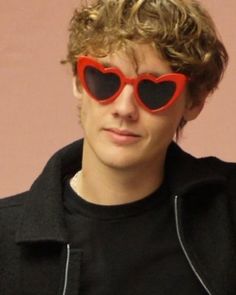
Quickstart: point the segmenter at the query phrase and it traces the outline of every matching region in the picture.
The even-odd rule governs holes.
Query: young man
[[[85,138],[62,149],[51,158],[42,173],[27,192],[1,201],[0,254],[0,295],[23,294],[104,295],[108,294],[131,295],[208,294],[217,295],[236,294],[236,251],[235,247],[236,203],[235,193],[236,165],[223,162],[213,157],[197,159],[181,150],[173,140],[187,122],[196,118],[202,109],[206,98],[218,85],[227,63],[227,52],[217,35],[211,17],[196,0],[100,0],[75,13],[70,24],[70,37],[68,49],[68,61],[72,65],[74,76],[74,93],[78,99],[80,119]]]

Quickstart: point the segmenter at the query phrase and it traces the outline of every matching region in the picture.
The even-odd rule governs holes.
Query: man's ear
[[[80,90],[79,88],[77,79],[78,78],[74,76],[72,82],[73,92],[74,96],[80,100],[81,100],[82,96],[81,88]]]
[[[204,106],[205,102],[205,98],[195,104],[191,101],[189,101],[187,102],[183,118],[184,118],[185,121],[190,121],[196,119],[201,112]]]

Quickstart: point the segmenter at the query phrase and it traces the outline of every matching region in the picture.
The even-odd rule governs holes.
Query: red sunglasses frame
[[[130,78],[124,75],[124,74],[119,68],[115,67],[106,67],[100,63],[96,60],[87,56],[80,56],[77,61],[77,73],[78,77],[87,93],[94,99],[101,104],[108,104],[112,102],[119,96],[126,84],[131,84],[134,88],[134,95],[139,105],[148,112],[155,113],[166,110],[168,108],[175,102],[180,95],[189,79],[186,75],[179,73],[169,73],[162,75],[158,77],[148,73],[142,74],[134,78]],[[143,79],[158,83],[166,81],[170,81],[175,83],[176,89],[170,100],[166,104],[159,108],[155,109],[151,109],[146,106],[142,101],[139,95],[138,90],[138,85],[140,81],[145,80]],[[87,66],[91,66],[95,68],[101,72],[105,74],[107,73],[111,73],[115,74],[119,77],[120,81],[120,86],[118,90],[110,97],[104,100],[100,100],[94,95],[90,91],[88,87],[86,82],[84,73]]]

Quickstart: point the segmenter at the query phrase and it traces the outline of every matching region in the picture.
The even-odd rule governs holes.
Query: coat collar
[[[22,217],[16,235],[16,243],[35,242],[52,242],[67,243],[68,241],[66,227],[64,222],[63,197],[63,191],[62,183],[65,176],[74,173],[81,168],[82,150],[83,141],[81,140],[69,145],[60,150],[50,159],[42,172],[33,184],[27,194],[27,199],[24,205]]]
[[[225,170],[224,172],[225,165],[219,165],[220,161],[214,157],[202,158],[196,158],[182,150],[176,143],[172,142],[169,147],[167,153],[165,168],[166,173],[165,177],[167,177],[170,188],[171,195],[177,195],[182,196],[186,195],[192,190],[201,189],[207,185],[207,187],[212,186],[216,189],[226,184]]]
[[[35,242],[43,242],[43,241],[64,243],[68,242],[66,227],[64,221],[62,182],[66,175],[72,174],[81,169],[81,165],[83,145],[83,140],[79,140],[65,147],[56,153],[49,161],[40,175],[33,184],[27,195],[27,200],[24,205],[23,213],[16,236],[16,243]],[[204,162],[195,158],[181,150],[175,143],[171,143],[167,152],[166,168],[168,181],[171,194],[177,194],[182,195],[197,187],[208,185],[213,185],[216,187],[224,183],[224,177],[221,176]]]

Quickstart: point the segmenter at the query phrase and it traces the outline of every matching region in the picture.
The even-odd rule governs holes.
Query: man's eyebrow
[[[163,73],[156,71],[144,71],[146,72],[138,73],[137,74],[137,75],[146,74],[150,74],[157,77],[161,76],[167,73]],[[120,68],[112,64],[108,61],[98,61],[105,67],[111,67]]]
[[[116,67],[116,66],[111,64],[110,62],[106,61],[99,61],[99,63],[100,63],[105,67]]]
[[[165,74],[166,74],[168,73],[163,73],[155,71],[152,71],[147,73],[150,74],[154,76],[158,76],[157,77],[161,76]]]

